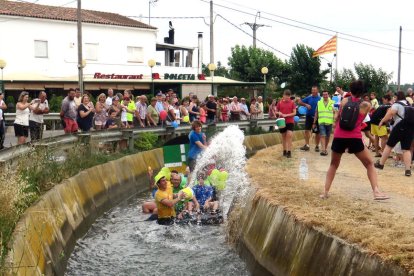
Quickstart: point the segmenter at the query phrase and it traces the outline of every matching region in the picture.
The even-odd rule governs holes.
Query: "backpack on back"
[[[403,122],[410,125],[414,125],[414,107],[409,105],[407,105],[401,102],[396,102],[404,107],[404,118],[403,118],[397,114],[397,116],[401,118]]]
[[[339,123],[340,127],[344,130],[350,131],[354,129],[355,129],[359,114],[359,108],[360,104],[362,101],[360,100],[356,102],[352,102],[352,97],[348,97],[348,99],[346,103],[343,107],[341,111]]]

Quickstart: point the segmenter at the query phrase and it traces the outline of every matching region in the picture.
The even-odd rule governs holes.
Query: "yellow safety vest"
[[[324,99],[323,98],[319,101],[318,102],[318,107],[317,105],[318,111],[318,123],[321,124],[329,125],[333,124],[334,118],[333,110],[334,106],[334,101],[330,99],[329,98],[328,103],[325,107]]]

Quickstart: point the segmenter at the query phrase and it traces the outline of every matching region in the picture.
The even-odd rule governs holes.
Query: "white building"
[[[82,10],[82,36],[83,58],[85,65],[83,70],[85,90],[95,94],[106,91],[110,87],[118,91],[129,89],[133,90],[135,95],[142,94],[149,94],[154,91],[173,89],[183,96],[193,91],[203,98],[219,85],[248,85],[248,83],[238,82],[219,77],[209,78],[201,74],[201,61],[196,59],[203,46],[202,36],[194,34],[194,40],[198,42],[198,48],[174,45],[174,32],[172,25],[167,40],[157,44],[157,28],[118,14],[87,10]],[[0,31],[2,39],[0,45],[0,58],[8,63],[3,70],[6,93],[16,95],[23,90],[35,93],[42,90],[52,93],[63,95],[68,88],[78,86],[78,54],[77,9],[0,0]],[[156,64],[152,69],[152,79],[149,60],[155,60]]]

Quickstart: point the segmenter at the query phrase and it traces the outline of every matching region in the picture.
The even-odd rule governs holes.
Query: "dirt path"
[[[282,207],[302,222],[337,236],[370,252],[379,256],[385,261],[395,263],[414,273],[414,177],[405,177],[403,168],[397,168],[391,165],[395,162],[389,158],[383,171],[377,171],[380,189],[391,197],[388,201],[373,201],[373,196],[365,168],[354,155],[344,154],[330,191],[330,198],[323,200],[319,197],[324,188],[325,177],[330,161],[330,155],[324,157],[312,150],[308,152],[299,151],[299,147],[303,145],[303,141],[294,142],[293,158],[289,159],[282,156],[280,145],[261,150],[248,160],[247,169],[251,183],[257,190],[257,195],[266,198],[269,202]],[[305,158],[308,165],[308,180],[299,180],[299,164],[301,158]]]
[[[393,159],[389,159],[386,164],[383,171],[377,169],[379,188],[392,198],[388,200],[382,201],[376,201],[376,203],[381,205],[389,210],[414,219],[414,177],[408,177],[404,175],[404,168],[395,168]],[[330,196],[335,196],[339,194],[343,196],[347,196],[355,200],[372,200],[373,197],[371,187],[366,173],[366,169],[354,155],[345,153],[342,157],[341,163],[331,188]],[[326,174],[330,161],[330,155],[326,156],[321,156],[313,150],[307,152],[303,152],[299,150],[295,150],[294,154],[298,156],[298,160],[303,157],[306,158],[309,170],[309,178],[313,178],[318,183],[317,186],[323,191]]]

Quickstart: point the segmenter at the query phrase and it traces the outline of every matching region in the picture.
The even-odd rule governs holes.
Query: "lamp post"
[[[261,70],[262,75],[263,73],[264,81],[264,85],[263,96],[265,102],[266,100],[266,76],[268,73],[268,68],[266,67],[262,67]]]
[[[5,95],[4,85],[3,78],[3,70],[6,66],[7,64],[5,60],[0,59],[0,63],[1,75],[0,92],[4,93],[4,97]]]
[[[153,68],[156,64],[156,61],[154,59],[150,59],[149,61],[148,59],[148,65],[151,69],[151,92],[153,96],[154,94],[154,85],[153,72]]]
[[[216,65],[214,63],[210,63],[209,65],[208,63],[208,68],[210,72],[211,80],[211,94],[215,96],[216,96],[214,92],[214,72],[216,69]]]

